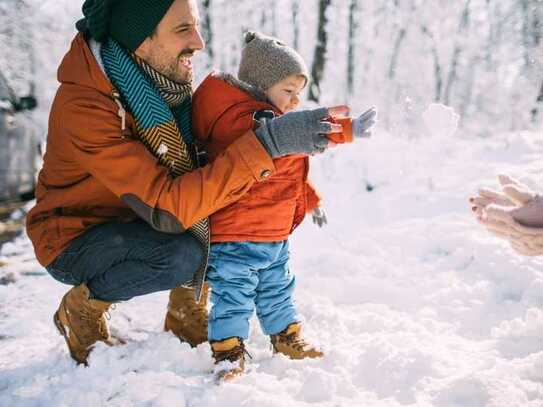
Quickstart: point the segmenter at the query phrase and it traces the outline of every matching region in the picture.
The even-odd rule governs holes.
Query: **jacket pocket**
[[[233,233],[256,238],[283,238],[291,233],[296,209],[299,189],[296,181],[289,179],[271,179],[264,182],[257,184],[249,191],[248,195],[243,198],[236,204],[235,212],[230,215],[235,215]]]

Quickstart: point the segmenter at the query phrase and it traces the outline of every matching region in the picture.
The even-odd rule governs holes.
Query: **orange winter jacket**
[[[61,83],[52,106],[44,165],[40,173],[36,193],[37,203],[27,216],[27,232],[33,243],[37,258],[42,265],[48,265],[77,237],[93,226],[110,221],[130,221],[139,216],[151,224],[155,229],[170,233],[181,233],[195,223],[239,199],[254,185],[276,171],[273,162],[254,134],[249,129],[242,134],[236,131],[236,141],[216,157],[212,164],[173,179],[139,140],[133,118],[129,113],[126,118],[126,128],[122,130],[121,119],[118,114],[119,109],[113,97],[114,88],[101,69],[83,36],[79,33],[74,40],[58,71],[58,79]]]
[[[241,241],[256,241],[261,242],[285,240],[302,221],[306,213],[319,205],[319,197],[307,179],[309,167],[309,157],[300,155],[293,155],[273,160],[277,172],[264,182],[253,185],[246,195],[234,203],[210,216],[212,242]],[[253,128],[257,123],[253,117],[255,112],[263,110],[273,110],[277,114],[282,114],[274,108],[259,91],[229,75],[221,73],[211,73],[195,91],[193,102],[193,133],[207,151],[211,162],[215,162],[222,152]]]

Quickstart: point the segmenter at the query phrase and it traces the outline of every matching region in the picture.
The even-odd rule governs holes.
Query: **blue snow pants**
[[[249,332],[249,321],[255,309],[264,333],[268,335],[279,333],[290,324],[299,321],[293,302],[292,296],[295,285],[295,277],[289,272],[288,263],[289,256],[288,241],[266,243],[240,242],[212,243],[207,274],[207,278],[211,288],[211,297],[212,307],[209,315],[208,332],[208,341],[216,341],[232,337],[247,339]]]

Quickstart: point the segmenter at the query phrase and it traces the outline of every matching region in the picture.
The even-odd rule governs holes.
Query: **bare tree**
[[[348,43],[347,66],[347,89],[348,95],[352,95],[354,88],[355,66],[355,51],[356,41],[358,26],[357,18],[358,4],[358,0],[351,0],[349,7],[349,24]]]
[[[292,3],[292,20],[294,43],[293,45],[296,50],[300,49],[299,48],[300,42],[300,0],[293,0]]]
[[[202,3],[204,14],[202,21],[202,31],[206,45],[205,49],[208,56],[208,68],[211,68],[214,64],[214,53],[212,41],[213,41],[212,20],[212,0],[203,0]]]
[[[424,25],[421,26],[422,33],[430,39],[431,43],[431,51],[434,64],[435,86],[435,90],[434,101],[438,103],[441,99],[443,84],[442,73],[442,69],[437,49],[437,45],[435,37],[431,31]]]
[[[259,28],[264,34],[269,35],[276,37],[277,35],[277,7],[276,2],[272,2],[262,7],[262,10],[260,16],[260,23]]]
[[[327,13],[329,7],[331,3],[331,0],[319,0],[319,12],[317,36],[317,44],[315,48],[314,58],[311,73],[313,82],[312,83],[309,90],[309,100],[319,103],[321,91],[320,84],[323,76],[325,65],[328,38],[326,28],[328,22]]]
[[[450,99],[452,87],[454,82],[457,78],[457,71],[460,58],[462,51],[462,38],[464,31],[468,28],[470,20],[470,8],[471,0],[467,0],[463,9],[457,31],[457,35],[454,48],[453,53],[451,60],[451,66],[449,71],[445,88],[443,98],[444,103],[448,105],[450,103]]]
[[[272,2],[271,5],[271,32],[272,36],[277,37],[277,2]]]
[[[401,47],[407,33],[406,29],[402,27],[398,32],[394,45],[393,51],[389,67],[388,74],[388,78],[392,80],[395,76]]]

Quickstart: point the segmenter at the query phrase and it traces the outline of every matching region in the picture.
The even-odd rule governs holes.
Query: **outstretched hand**
[[[309,155],[324,152],[330,145],[327,135],[342,132],[342,125],[325,121],[330,117],[339,117],[348,114],[349,108],[346,106],[336,106],[329,108],[321,108],[313,110],[306,110],[289,112],[279,117],[271,119],[260,119],[260,125],[255,131],[256,136],[261,142],[272,158],[280,157],[292,154],[307,154]]]
[[[377,122],[377,109],[374,107],[372,107],[357,118],[353,120],[353,136],[356,138],[366,138],[371,137],[372,133],[371,129],[374,127]]]
[[[472,209],[480,223],[490,232],[496,236],[509,241],[512,247],[520,254],[531,256],[543,255],[543,200],[527,186],[506,175],[499,175],[499,181],[503,192],[486,189],[480,190],[478,196],[470,198]]]

